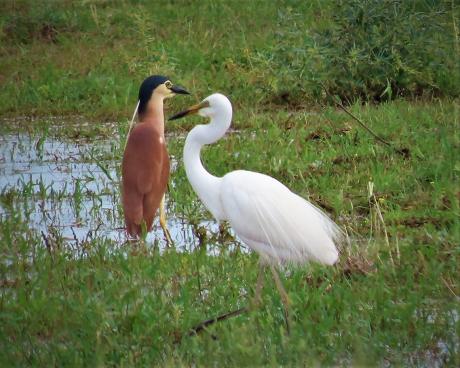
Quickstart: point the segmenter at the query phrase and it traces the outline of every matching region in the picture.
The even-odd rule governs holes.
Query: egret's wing
[[[333,264],[337,260],[338,254],[335,243],[342,233],[335,223],[316,207],[301,197],[295,194],[277,180],[262,174],[245,171],[235,171],[224,176],[222,184],[221,199],[227,218],[238,236],[263,256],[274,259],[279,262],[290,262],[301,263],[311,259],[322,263]]]

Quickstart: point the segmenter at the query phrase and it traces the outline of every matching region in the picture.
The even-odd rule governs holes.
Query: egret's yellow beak
[[[201,108],[209,107],[209,103],[208,101],[204,101],[200,103],[192,106],[185,110],[178,113],[177,113],[168,119],[169,121],[178,119],[184,117],[188,115],[197,114]]]

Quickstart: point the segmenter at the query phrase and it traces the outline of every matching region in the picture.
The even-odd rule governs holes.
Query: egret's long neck
[[[232,115],[232,111],[223,111],[216,114],[207,125],[197,125],[187,136],[184,148],[184,163],[187,176],[190,183],[204,204],[217,220],[225,220],[225,215],[221,207],[220,196],[220,184],[222,179],[212,175],[203,166],[200,157],[200,152],[203,145],[208,144],[212,144],[222,137],[230,126]]]

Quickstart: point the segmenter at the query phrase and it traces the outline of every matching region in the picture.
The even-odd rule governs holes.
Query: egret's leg
[[[255,308],[259,306],[261,302],[261,292],[263,288],[264,282],[265,270],[265,266],[260,260],[259,263],[259,267],[257,281],[255,293],[254,298],[252,303]]]
[[[165,195],[163,195],[159,208],[160,218],[160,224],[163,230],[167,243],[168,246],[172,246],[173,244],[169,231],[167,227],[165,209],[164,205],[165,201]]]
[[[273,265],[269,265],[277,288],[279,292],[284,306],[285,316],[286,325],[288,334],[290,333],[289,312],[289,305],[290,303],[288,295],[284,288],[280,279],[277,271]]]

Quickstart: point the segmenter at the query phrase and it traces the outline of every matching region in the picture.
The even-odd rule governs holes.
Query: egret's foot
[[[290,318],[289,311],[290,301],[287,293],[284,288],[280,279],[277,271],[273,265],[270,265],[270,267],[275,283],[280,295],[284,308],[284,314],[286,326],[287,333],[289,336],[290,332]]]
[[[265,269],[265,265],[260,261],[259,262],[259,268],[256,286],[255,293],[250,305],[251,309],[256,309],[260,307],[262,300],[261,294],[264,284]]]

